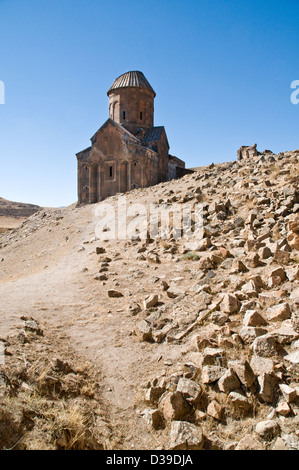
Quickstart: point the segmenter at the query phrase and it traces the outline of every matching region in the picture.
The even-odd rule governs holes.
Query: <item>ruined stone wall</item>
[[[254,146],[241,146],[239,150],[237,152],[237,157],[239,161],[245,159],[251,158],[259,155],[260,154],[257,150],[257,144],[254,144]]]

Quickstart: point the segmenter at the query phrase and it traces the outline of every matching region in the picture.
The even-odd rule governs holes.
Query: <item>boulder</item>
[[[223,298],[222,303],[221,301],[220,307],[223,312],[231,314],[236,313],[239,311],[240,307],[240,302],[239,300],[234,294],[226,293]]]
[[[276,287],[283,283],[286,279],[286,275],[285,270],[281,267],[277,268],[276,268],[271,271],[268,278],[268,286],[271,288]]]
[[[244,343],[249,344],[253,343],[254,340],[258,337],[266,334],[267,330],[259,327],[245,326],[244,328],[243,326],[239,332],[239,335]]]
[[[201,379],[204,384],[210,384],[216,382],[223,376],[227,369],[219,366],[207,365],[203,367],[202,372]]]
[[[118,298],[123,297],[123,294],[120,292],[116,290],[112,289],[108,290],[108,296],[111,298]]]
[[[288,280],[292,282],[296,280],[299,280],[299,267],[297,264],[297,266],[286,268],[286,275],[288,279]]]
[[[152,328],[150,324],[145,320],[141,320],[137,325],[135,330],[134,331],[135,335],[142,341],[146,341],[151,342],[152,340]]]
[[[195,425],[191,423],[183,421],[174,421],[171,426],[170,437],[169,450],[201,450],[204,445],[204,438],[203,433],[201,427]]]
[[[288,362],[289,362],[294,365],[298,365],[299,363],[299,349],[291,353],[285,356],[284,355],[284,360]]]
[[[158,384],[150,386],[147,391],[145,397],[145,401],[150,404],[155,405],[156,405],[163,394],[165,393],[166,389],[165,384],[163,383],[158,383]]]
[[[232,264],[232,273],[239,273],[237,272],[245,273],[249,271],[248,269],[242,261],[238,259],[235,259]]]
[[[299,218],[297,218],[297,219],[289,224],[289,232],[287,236],[287,239],[288,243],[292,249],[297,250],[299,250]]]
[[[236,417],[244,417],[248,415],[250,413],[251,409],[251,405],[247,397],[240,391],[235,390],[229,393],[228,398],[233,408],[233,415]]]
[[[101,247],[96,247],[96,254],[102,254],[106,253],[106,252],[105,248]]]
[[[264,260],[269,258],[274,255],[273,254],[271,250],[268,246],[266,246],[259,249],[258,253],[260,257],[260,259]]]
[[[170,285],[166,292],[166,293],[169,298],[174,298],[172,299],[179,297],[177,296],[184,295],[185,293],[185,291],[179,287],[173,284],[171,285]]]
[[[39,326],[36,320],[35,320],[32,318],[22,317],[20,318],[24,320],[24,330],[28,332],[33,333],[39,336],[43,336],[43,332],[41,328]]]
[[[250,434],[246,434],[238,443],[234,450],[241,451],[246,451],[251,450],[258,451],[265,450],[265,449],[261,442]]]
[[[151,294],[143,301],[143,305],[145,309],[152,308],[150,307],[155,307],[158,303],[159,302],[159,298],[157,294]]]
[[[282,303],[277,305],[276,305],[268,309],[266,313],[267,319],[270,321],[283,321],[288,319],[291,318],[291,310],[288,303]]]
[[[296,389],[291,387],[286,384],[280,384],[279,387],[282,394],[287,403],[290,403],[296,400],[297,398],[297,394]]]
[[[247,360],[235,360],[233,361],[229,361],[228,366],[233,369],[240,381],[245,387],[250,388],[256,380],[256,377],[250,365]]]
[[[141,313],[141,309],[140,305],[135,302],[131,302],[128,306],[127,308],[129,313],[133,316],[137,315],[140,311]]]
[[[272,373],[263,373],[262,375],[258,376],[257,381],[258,379],[258,395],[264,402],[268,403],[272,403],[274,400],[276,396],[277,388],[277,377]]]
[[[203,356],[202,358],[201,365],[202,367],[206,365],[225,365],[225,353],[223,349],[210,347],[206,347],[203,352]]]
[[[177,391],[181,392],[188,403],[192,404],[193,405],[197,404],[199,400],[202,393],[202,389],[200,385],[196,382],[192,380],[185,378],[180,378],[180,379],[177,386]]]
[[[164,420],[159,410],[157,409],[151,410],[153,409],[147,409],[142,412],[142,414],[144,419],[149,427],[155,430],[163,429],[164,427]]]
[[[159,402],[159,409],[163,416],[166,421],[183,420],[189,415],[192,408],[185,398],[183,393],[179,391],[174,392],[168,392],[162,396]]]
[[[255,310],[247,310],[244,316],[243,321],[243,325],[245,326],[254,327],[265,326],[267,325],[267,321],[264,318],[264,317]]]
[[[210,416],[219,421],[221,421],[224,413],[224,409],[216,400],[212,400],[209,404],[207,408],[207,415]]]
[[[246,257],[245,262],[245,263],[248,267],[252,268],[256,268],[260,266],[261,262],[260,257],[258,254],[259,253],[251,253]]]
[[[103,281],[107,281],[108,279],[107,275],[103,274],[99,274],[95,276],[94,279],[96,280]]]
[[[292,314],[291,319],[292,325],[294,330],[299,333],[299,312],[298,310],[294,310],[294,312]]]
[[[275,338],[270,334],[266,334],[256,338],[253,343],[252,346],[254,353],[258,356],[265,357],[269,357],[270,358],[277,355],[277,342]]]
[[[240,386],[240,382],[237,376],[232,368],[229,368],[224,374],[218,381],[218,387],[221,392],[228,393],[239,388]]]
[[[295,288],[291,293],[290,296],[290,300],[295,303],[293,304],[299,305],[299,288]]]
[[[276,411],[279,415],[284,416],[288,416],[292,411],[288,403],[286,402],[281,402],[277,405],[276,410]]]
[[[253,280],[250,280],[244,284],[241,289],[244,294],[246,294],[247,298],[251,298],[258,297],[259,288],[258,287]]]
[[[290,259],[290,254],[289,252],[278,249],[277,248],[274,255],[274,259],[278,264],[282,265],[286,265],[289,263]]]
[[[256,375],[261,375],[265,373],[266,373],[270,374],[274,372],[274,363],[272,359],[262,357],[254,355],[253,355],[250,362],[250,365],[253,371]]]

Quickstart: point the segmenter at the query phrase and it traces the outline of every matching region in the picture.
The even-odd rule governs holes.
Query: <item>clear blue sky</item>
[[[291,82],[299,79],[299,0],[76,0],[0,0],[0,80],[5,83],[5,104],[0,106],[0,197],[47,206],[69,205],[77,200],[76,153],[90,145],[90,138],[108,117],[108,98],[106,93],[116,77],[130,70],[142,70],[157,94],[155,101],[155,125],[164,125],[169,139],[171,153],[185,160],[188,167],[233,160],[239,146],[257,143],[260,150],[268,149],[277,152],[299,148],[299,106],[291,103]]]

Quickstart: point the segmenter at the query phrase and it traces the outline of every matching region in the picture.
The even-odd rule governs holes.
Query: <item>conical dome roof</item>
[[[114,82],[110,88],[107,94],[111,91],[115,89],[129,87],[136,87],[147,88],[151,90],[154,94],[156,97],[156,94],[142,72],[138,71],[130,71],[124,74],[123,74],[117,78],[116,78]]]

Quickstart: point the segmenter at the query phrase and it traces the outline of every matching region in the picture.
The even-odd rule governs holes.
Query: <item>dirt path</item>
[[[140,396],[140,387],[151,379],[157,370],[164,366],[159,359],[164,353],[164,346],[153,348],[152,344],[140,342],[131,334],[137,320],[125,309],[126,299],[108,299],[106,287],[94,280],[96,265],[95,245],[91,242],[94,236],[93,208],[89,207],[84,211],[86,226],[76,241],[75,246],[66,250],[63,256],[58,259],[54,256],[45,266],[42,257],[40,268],[23,273],[20,278],[11,268],[11,274],[0,282],[0,315],[1,321],[0,336],[4,336],[14,330],[19,323],[22,315],[31,316],[46,325],[58,327],[66,334],[79,355],[85,356],[98,367],[104,382],[100,384],[105,407],[108,413],[112,428],[116,430],[119,447],[127,449],[133,448],[138,449],[155,448],[160,442],[150,433],[136,407]],[[55,240],[48,239],[50,251]],[[32,256],[32,249],[28,251],[28,256]]]

